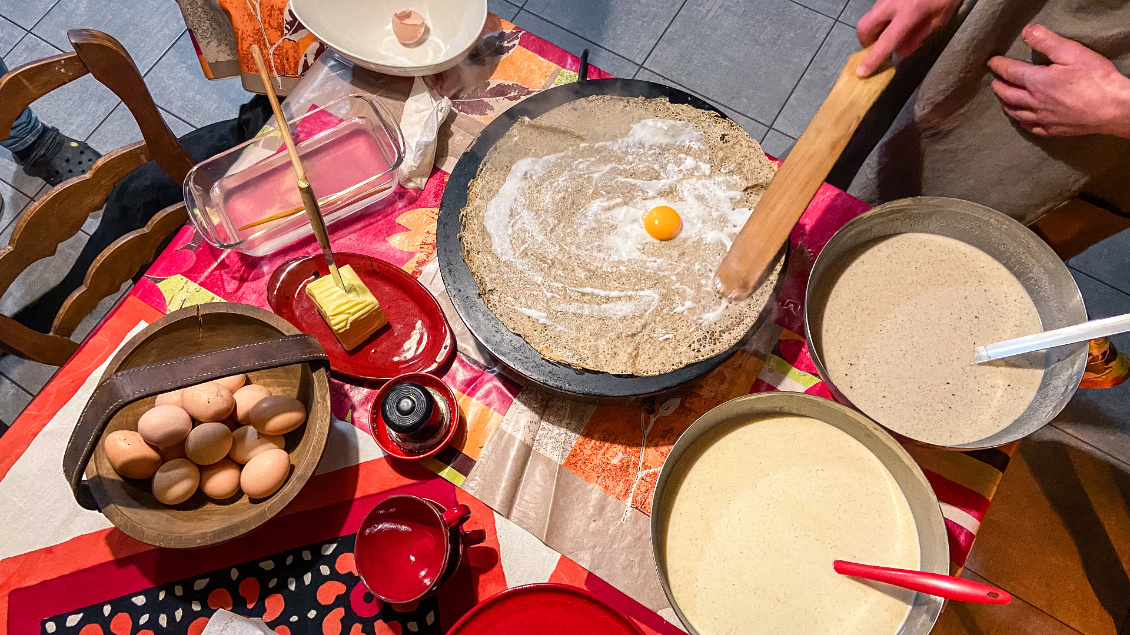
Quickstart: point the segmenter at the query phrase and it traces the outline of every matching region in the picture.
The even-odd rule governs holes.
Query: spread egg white
[[[514,248],[512,238],[516,232],[524,232],[524,245],[538,244],[540,260],[557,258],[564,242],[559,239],[562,229],[524,204],[524,192],[532,183],[552,192],[556,184],[563,188],[583,180],[599,192],[602,184],[628,185],[637,197],[597,198],[576,214],[567,247],[576,258],[635,262],[654,272],[673,273],[686,266],[653,249],[647,254],[645,247],[657,244],[644,228],[643,216],[658,205],[674,208],[683,222],[677,240],[723,244],[727,250],[753,210],[732,205],[742,194],[742,181],[735,176],[714,172],[709,164],[681,153],[678,147],[698,145],[704,134],[692,122],[649,118],[633,125],[627,136],[613,141],[592,144],[609,154],[604,160],[582,159],[563,167],[564,152],[537,158],[523,158],[514,163],[505,182],[486,207],[483,223],[491,239],[492,250],[500,260],[511,263],[537,284],[552,287],[526,260],[532,256]],[[563,303],[553,308],[558,311],[613,318],[644,314],[654,309],[658,298],[655,291],[626,292],[587,287],[566,287],[571,291],[610,297],[634,297],[597,306]],[[704,324],[713,323],[727,306],[719,299],[719,304],[698,308],[694,302],[685,301],[676,312],[699,311],[695,318]],[[648,180],[628,178],[620,174],[637,167],[661,165],[659,178]],[[701,270],[700,281],[704,289],[711,285],[713,270]],[[547,297],[560,297],[550,289],[544,289]],[[558,175],[547,185],[546,178],[551,172]],[[529,315],[542,322],[547,317]]]
[[[684,121],[660,119],[646,119],[632,126],[627,138],[612,142],[612,145],[620,144],[628,146],[633,145],[651,145],[666,144],[689,145],[699,144],[704,134],[694,124]]]

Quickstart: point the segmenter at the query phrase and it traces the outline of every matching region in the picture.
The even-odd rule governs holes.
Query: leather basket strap
[[[115,373],[98,385],[78,421],[63,456],[63,470],[78,503],[86,509],[97,510],[98,505],[84,477],[86,468],[107,424],[123,407],[137,400],[227,376],[301,363],[329,368],[328,356],[313,335],[299,334],[279,337],[225,349],[205,352],[140,366]]]

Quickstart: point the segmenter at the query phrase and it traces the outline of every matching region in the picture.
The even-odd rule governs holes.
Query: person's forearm
[[[1118,96],[1112,106],[1112,120],[1109,133],[1124,138],[1130,139],[1130,77],[1124,77],[1120,88],[1117,92]]]

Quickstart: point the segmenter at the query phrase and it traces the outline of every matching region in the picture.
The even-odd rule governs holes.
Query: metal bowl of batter
[[[768,433],[756,439],[763,455],[725,466],[723,473],[739,479],[738,488],[759,486],[731,499],[732,485],[709,477],[708,497],[697,531],[692,524],[691,537],[722,537],[713,547],[726,552],[728,560],[749,558],[754,589],[730,578],[706,585],[680,571],[679,558],[707,563],[709,557],[678,556],[674,542],[687,535],[685,519],[680,522],[676,499],[698,493],[689,471],[718,464],[718,456],[705,453],[720,437],[747,424],[777,417],[804,417],[832,427],[824,432],[847,443],[859,458],[876,459],[900,491],[917,536],[918,570],[948,575],[950,565],[948,539],[938,500],[920,468],[898,442],[867,417],[829,399],[797,393],[777,392],[743,396],[723,403],[701,416],[680,436],[667,457],[654,490],[651,521],[653,553],[660,580],[671,606],[691,635],[707,632],[876,632],[883,621],[890,625],[892,635],[924,635],[930,632],[944,606],[941,597],[906,591],[903,621],[884,619],[874,605],[848,601],[845,605],[823,596],[831,587],[876,594],[898,593],[900,588],[831,576],[833,559],[853,557],[839,552],[867,539],[844,534],[828,537],[820,533],[830,527],[849,527],[877,540],[870,548],[883,552],[887,526],[876,518],[897,513],[884,507],[887,498],[876,499],[878,509],[852,503],[850,485],[864,479],[851,470],[837,470],[840,452],[827,450],[817,437],[805,439],[796,419],[787,419],[784,434],[778,434],[779,453]],[[714,516],[757,510],[736,540],[715,524]],[[720,629],[692,594],[680,596],[681,590],[701,588],[728,612]],[[800,498],[809,505],[782,513],[766,513],[754,494],[758,491],[780,501]],[[773,478],[754,476],[762,462],[783,456],[783,464],[769,471]],[[817,535],[812,545],[783,545],[781,539],[793,535]],[[780,613],[772,614],[779,602],[807,602],[804,609],[783,608]],[[727,603],[722,594],[733,584],[743,601]],[[813,474],[824,481],[811,486],[789,481]],[[825,491],[831,502],[804,496]],[[823,554],[825,544],[837,545],[835,553]],[[795,580],[782,579],[796,573]]]
[[[850,221],[833,236],[815,262],[808,285],[805,311],[807,344],[820,374],[839,401],[852,405],[883,425],[883,416],[851,402],[826,367],[828,360],[822,339],[823,321],[831,291],[855,256],[878,241],[901,234],[918,233],[948,237],[976,248],[996,261],[1015,277],[1033,302],[1041,328],[1047,330],[1078,324],[1088,319],[1078,287],[1066,266],[1047,244],[1022,224],[997,211],[971,202],[948,198],[920,197],[894,201],[880,206]],[[997,446],[1014,441],[1034,432],[1052,420],[1066,405],[1079,385],[1087,361],[1087,343],[1049,349],[1039,361],[1021,360],[1009,363],[1043,365],[1043,374],[1027,407],[1011,422],[1001,421],[997,432],[972,441],[957,443],[934,443],[906,435],[928,445],[961,449],[979,449]],[[935,361],[923,350],[906,351],[926,368]],[[889,390],[892,394],[905,387],[901,379],[891,376]]]

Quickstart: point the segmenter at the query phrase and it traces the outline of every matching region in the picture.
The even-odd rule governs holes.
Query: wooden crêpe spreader
[[[895,68],[888,63],[869,77],[859,78],[855,70],[871,51],[869,47],[850,56],[826,99],[777,172],[754,211],[720,264],[714,278],[720,292],[731,299],[745,299],[756,289],[773,261],[773,255],[788,238],[790,232],[829,173],[866,113],[894,76]]]

